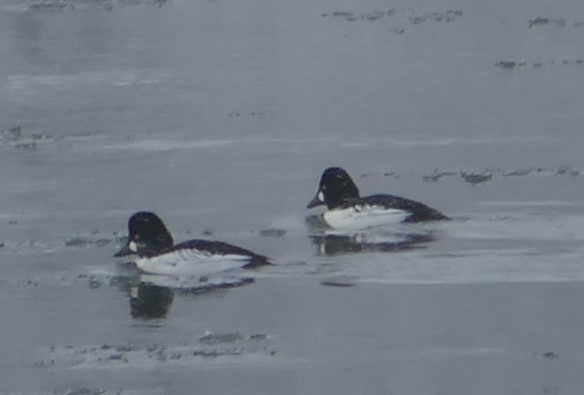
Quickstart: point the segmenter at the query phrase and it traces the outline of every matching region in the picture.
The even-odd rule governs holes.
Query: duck
[[[386,194],[377,194],[361,197],[357,186],[347,172],[342,167],[328,167],[322,174],[316,195],[307,205],[308,210],[325,204],[327,209],[320,217],[325,226],[332,229],[360,229],[384,225],[402,223],[413,223],[448,220],[447,216],[436,210],[422,203],[402,197]]]
[[[175,245],[173,237],[160,217],[153,212],[141,211],[131,215],[128,221],[128,242],[113,256],[117,258],[131,256],[134,263],[141,272],[149,274],[172,275],[207,275],[239,268],[252,269],[272,264],[267,257],[238,246],[232,245],[222,241],[214,241],[199,239],[188,240]]]

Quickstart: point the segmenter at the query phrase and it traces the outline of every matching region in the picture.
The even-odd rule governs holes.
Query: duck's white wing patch
[[[249,261],[249,257],[242,255],[212,255],[206,252],[193,249],[184,249],[163,254],[159,256],[147,258],[140,258],[135,261],[136,265],[145,273],[171,275],[206,275],[218,273],[242,267]]]
[[[362,229],[376,226],[392,224],[397,224],[403,221],[410,213],[403,210],[387,208],[382,206],[358,205],[349,208],[337,210],[332,210],[328,211],[323,214],[323,219],[326,225],[334,229]]]

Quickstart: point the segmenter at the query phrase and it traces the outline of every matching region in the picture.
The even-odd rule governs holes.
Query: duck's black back
[[[406,211],[410,213],[404,220],[403,222],[410,223],[430,221],[446,220],[449,218],[437,210],[429,207],[425,204],[398,196],[383,194],[377,194],[358,199],[355,203],[360,204],[376,206],[381,206],[387,208],[397,209]]]

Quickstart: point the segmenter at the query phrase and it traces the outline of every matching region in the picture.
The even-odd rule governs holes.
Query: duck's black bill
[[[308,204],[306,208],[309,209],[316,207],[320,205],[321,205],[325,204],[318,199],[318,193]]]
[[[113,256],[116,257],[122,257],[132,255],[135,253],[129,249],[129,243],[127,243],[124,247]]]

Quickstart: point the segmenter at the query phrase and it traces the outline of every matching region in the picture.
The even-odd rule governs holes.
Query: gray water
[[[583,311],[583,148],[584,7],[580,1],[309,1],[4,0],[0,5],[0,227],[0,330],[0,394],[61,394],[580,394],[584,386]],[[111,258],[125,237],[127,217],[143,208],[159,213],[178,240],[200,237],[227,241],[270,256],[278,265],[258,272],[236,272],[204,282],[180,283],[169,278],[139,278],[131,268]],[[305,206],[314,194],[323,168],[333,165],[346,167],[364,194],[387,192],[422,201],[454,218],[449,223],[403,227],[336,238],[326,237],[307,223]]]

